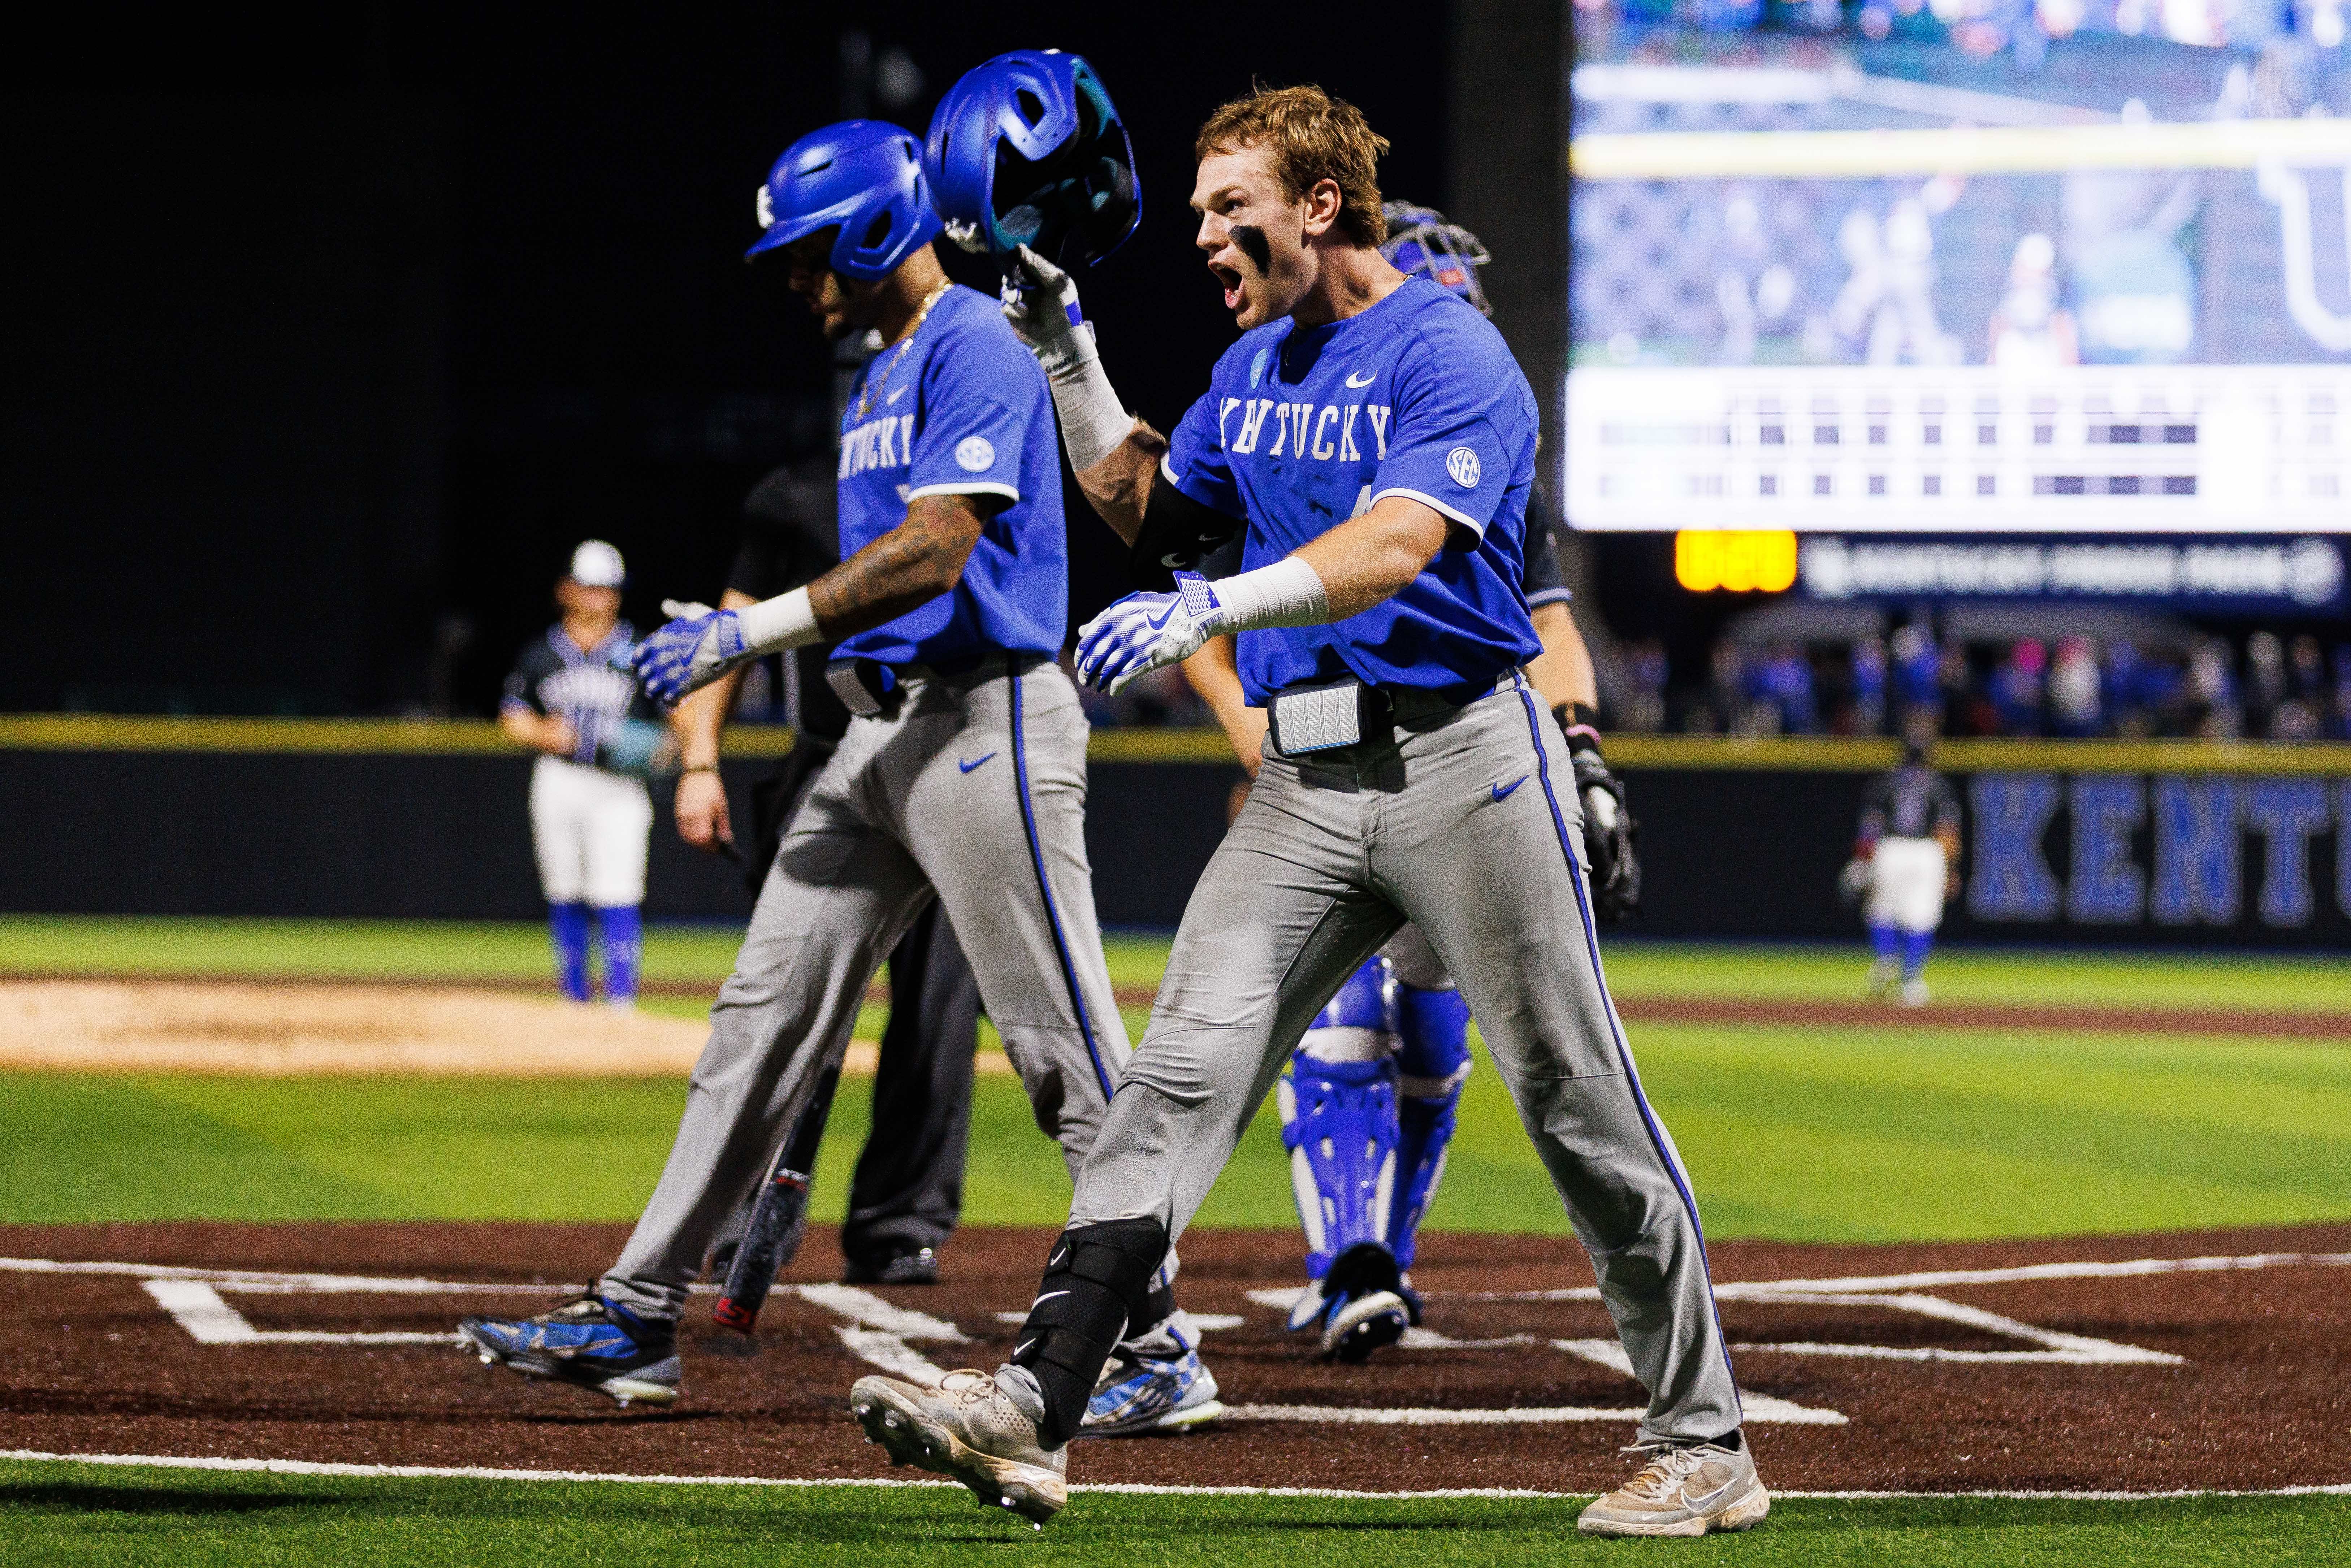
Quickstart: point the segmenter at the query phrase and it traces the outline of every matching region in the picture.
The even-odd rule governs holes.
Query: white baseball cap
[[[590,539],[579,544],[573,554],[569,575],[576,582],[584,587],[619,589],[625,585],[626,574],[622,557],[616,548],[603,540]]]

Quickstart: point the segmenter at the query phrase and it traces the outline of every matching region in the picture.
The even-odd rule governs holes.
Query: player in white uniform
[[[1881,998],[1893,990],[1904,1007],[1922,1007],[1929,998],[1922,970],[1948,902],[1957,888],[1950,872],[1959,854],[1960,804],[1949,781],[1928,766],[1922,740],[1915,736],[1907,742],[1903,765],[1872,782],[1860,824],[1855,852],[1843,878],[1848,890],[1865,893],[1865,916],[1875,955],[1868,979],[1871,995]]]
[[[541,752],[533,771],[529,804],[535,856],[549,913],[559,989],[568,999],[586,1003],[590,998],[590,928],[591,916],[603,936],[605,1001],[618,1008],[634,1006],[642,943],[641,919],[653,810],[644,779],[671,764],[675,748],[629,668],[634,632],[618,614],[626,571],[620,552],[607,542],[589,539],[575,549],[569,571],[555,587],[563,619],[524,649],[506,685],[498,723],[508,738]]]

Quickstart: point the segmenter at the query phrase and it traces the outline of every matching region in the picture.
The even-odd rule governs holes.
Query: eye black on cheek
[[[1252,225],[1235,225],[1231,231],[1232,241],[1249,259],[1261,275],[1270,271],[1270,245],[1262,229]]]

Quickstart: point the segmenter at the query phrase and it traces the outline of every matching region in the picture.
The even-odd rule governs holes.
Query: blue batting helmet
[[[1100,79],[1083,58],[1058,51],[1019,50],[998,57],[965,74],[942,99],[928,128],[925,159],[949,235],[967,249],[1003,256],[1023,243],[1057,263],[1096,262],[1121,245],[1140,222],[1139,192],[1129,137]]]
[[[847,120],[822,128],[797,141],[777,161],[758,196],[758,218],[765,232],[747,254],[747,261],[830,227],[839,231],[828,258],[831,269],[847,277],[872,282],[886,277],[941,231],[914,136],[899,126],[874,120]]]
[[[1490,316],[1490,310],[1479,279],[1478,268],[1492,259],[1481,242],[1469,231],[1447,221],[1440,212],[1402,202],[1389,202],[1383,206],[1390,235],[1381,247],[1383,256],[1403,273],[1423,275]]]

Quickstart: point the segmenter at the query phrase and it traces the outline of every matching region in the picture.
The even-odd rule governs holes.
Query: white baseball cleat
[[[1899,968],[1897,960],[1891,957],[1879,957],[1873,962],[1867,974],[1866,986],[1868,995],[1873,999],[1884,999],[1896,982]]]
[[[915,1465],[962,1482],[982,1504],[1013,1511],[1040,1527],[1067,1504],[1066,1448],[1048,1451],[1040,1446],[1034,1421],[998,1390],[990,1375],[967,1368],[947,1374],[936,1389],[876,1375],[860,1378],[852,1388],[851,1409],[872,1440],[883,1446],[893,1463]]]
[[[1579,1533],[1616,1537],[1645,1536],[1690,1537],[1714,1531],[1741,1531],[1761,1521],[1769,1513],[1770,1497],[1759,1478],[1750,1451],[1743,1442],[1736,1450],[1715,1443],[1635,1446],[1625,1451],[1650,1455],[1635,1479],[1587,1506],[1576,1522]]]
[[[1899,993],[1899,1004],[1906,1008],[1917,1008],[1925,1006],[1929,999],[1929,990],[1923,979],[1913,978],[1902,983]]]

